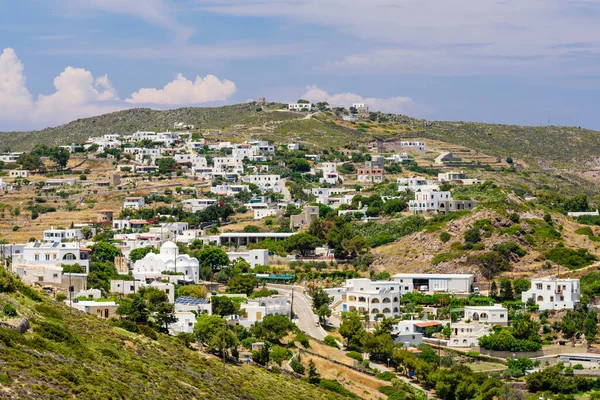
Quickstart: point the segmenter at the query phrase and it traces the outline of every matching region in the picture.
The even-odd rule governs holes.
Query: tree
[[[520,297],[522,293],[530,289],[531,284],[530,281],[524,278],[518,278],[513,281],[513,288],[515,295],[515,296]]]
[[[316,385],[320,383],[320,376],[314,363],[312,359],[309,361],[308,368],[309,368],[308,375],[308,382]]]
[[[18,157],[17,163],[21,165],[21,168],[28,170],[38,170],[42,164],[39,156],[35,154],[29,153],[23,153]]]
[[[362,324],[360,315],[355,311],[350,312],[346,312],[342,313],[342,321],[339,328],[339,332],[346,340],[348,348],[352,349],[356,349],[360,347],[360,341],[365,332],[365,330]]]
[[[211,296],[211,305],[213,314],[218,315],[222,317],[235,314],[235,306],[233,302],[229,297],[219,296]]]
[[[270,359],[272,360],[280,366],[281,366],[283,361],[288,360],[289,360],[292,355],[291,351],[283,347],[276,345],[271,348],[270,355]]]
[[[498,289],[497,285],[495,281],[492,281],[490,291],[489,293],[490,297],[495,298],[499,297],[498,296]]]
[[[306,256],[312,254],[317,246],[320,244],[320,239],[307,233],[301,233],[290,236],[286,240],[284,246],[286,250],[290,252],[294,251],[298,251],[301,255]]]
[[[138,294],[133,297],[133,299],[130,308],[127,314],[127,319],[137,324],[142,324],[146,325],[148,321],[149,313],[144,298]]]
[[[226,326],[220,327],[214,334],[207,344],[207,348],[209,351],[216,350],[220,353],[224,363],[226,360],[227,354],[227,350],[236,348],[239,343],[236,336],[227,325]]]
[[[328,305],[326,304],[321,305],[316,311],[316,315],[318,316],[321,323],[325,323],[327,318],[331,316],[332,312]]]
[[[307,160],[300,158],[293,158],[286,163],[287,167],[296,172],[309,172],[311,168],[310,164]]]
[[[187,285],[182,287],[181,287],[178,292],[179,296],[185,296],[192,297],[197,299],[202,298],[206,298],[208,294],[207,288],[201,285]]]
[[[328,305],[332,303],[333,299],[334,298],[330,296],[321,288],[317,288],[312,292],[313,304],[313,309],[317,310],[324,305]]]
[[[308,230],[308,234],[309,234],[320,239],[321,240],[325,238],[325,230],[324,232],[325,227],[321,219],[316,219],[311,222],[311,223]]]
[[[165,174],[172,171],[173,168],[177,168],[178,166],[177,162],[172,158],[168,157],[164,158],[161,158],[157,160],[157,164],[159,173],[161,174]]]
[[[254,225],[248,225],[244,227],[243,232],[250,233],[256,233],[260,232],[260,230],[258,226]]]
[[[197,257],[200,263],[200,267],[210,267],[212,271],[217,270],[224,266],[229,264],[230,260],[226,252],[217,247],[206,247],[199,252]]]
[[[252,360],[258,364],[263,365],[269,364],[268,363],[270,359],[270,354],[269,349],[267,344],[265,343],[261,349],[262,350],[256,351],[252,351]]]
[[[146,300],[151,310],[156,310],[161,304],[168,303],[169,299],[165,292],[154,287],[145,286],[147,287],[141,287],[138,293],[141,296]]]
[[[154,317],[155,322],[160,328],[163,333],[168,333],[168,326],[173,323],[177,322],[177,318],[173,312],[173,308],[170,304],[166,303],[161,303],[157,308],[156,314]]]
[[[228,283],[228,293],[242,293],[250,296],[258,284],[258,280],[254,276],[250,275],[235,275]]]
[[[70,153],[67,149],[59,147],[55,147],[57,148],[54,148],[49,157],[56,164],[58,168],[63,169],[65,169],[68,163],[70,157]]]
[[[502,278],[500,281],[500,297],[504,300],[514,300],[514,294],[512,286],[512,281],[507,278]]]
[[[261,339],[271,341],[278,341],[294,328],[294,324],[290,321],[288,317],[284,315],[265,315],[262,321],[256,323],[252,329],[253,335]]]
[[[129,257],[131,262],[134,263],[139,260],[143,259],[147,254],[151,253],[158,254],[159,250],[152,247],[140,247],[142,248],[137,248],[130,251]]]
[[[91,262],[114,262],[115,258],[121,255],[121,251],[117,247],[112,244],[105,242],[97,242],[91,249]]]
[[[227,327],[227,321],[219,316],[215,315],[201,314],[197,319],[194,328],[194,334],[197,339],[204,343],[208,343],[217,332],[223,327]]]
[[[390,215],[400,212],[404,211],[407,207],[407,203],[400,199],[390,199],[384,204],[382,209],[385,214]]]

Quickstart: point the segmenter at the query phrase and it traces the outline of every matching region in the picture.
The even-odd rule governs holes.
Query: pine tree
[[[498,289],[497,285],[495,281],[492,281],[491,287],[490,289],[489,296],[493,298],[497,298],[498,296]]]
[[[308,382],[312,384],[319,384],[321,379],[316,367],[312,359],[309,362]]]

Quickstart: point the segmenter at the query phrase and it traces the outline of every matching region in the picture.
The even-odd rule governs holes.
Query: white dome
[[[170,241],[166,241],[161,247],[161,248],[168,249],[176,249],[178,248],[176,244],[174,242]]]

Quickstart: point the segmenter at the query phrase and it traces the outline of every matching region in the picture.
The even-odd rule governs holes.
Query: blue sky
[[[132,107],[173,108],[185,105],[207,106],[242,102],[263,95],[274,101],[290,102],[302,97],[342,105],[363,100],[376,109],[436,120],[467,120],[534,125],[570,125],[600,129],[600,117],[596,110],[600,79],[600,0],[300,0],[0,0],[0,130],[44,128],[87,116]]]

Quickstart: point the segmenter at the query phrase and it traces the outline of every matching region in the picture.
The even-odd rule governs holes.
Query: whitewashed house
[[[464,320],[495,325],[500,325],[504,326],[508,325],[508,310],[500,304],[496,304],[492,306],[464,306]]]
[[[532,297],[541,310],[559,310],[568,309],[572,310],[580,300],[580,280],[568,278],[564,279],[553,277],[547,278],[540,278],[531,280],[531,289],[522,293],[522,301],[526,302]]]
[[[248,183],[252,183],[258,186],[260,190],[264,192],[268,191],[272,191],[274,193],[281,193],[282,189],[281,184],[281,179],[280,175],[248,175],[242,177],[242,181]]]
[[[479,323],[470,323],[459,321],[461,322],[451,323],[451,334],[447,345],[450,347],[469,348],[478,345],[478,341],[480,337],[487,335],[491,332],[492,325]]]
[[[233,252],[227,252],[228,257],[232,262],[240,258],[244,260],[253,268],[257,266],[265,266],[269,265],[269,251],[265,249],[256,249],[252,250]]]
[[[179,250],[176,244],[168,240],[161,246],[159,254],[149,253],[142,259],[135,262],[133,266],[133,274],[134,278],[139,280],[154,279],[161,277],[163,271],[179,273],[184,280],[189,281],[199,282],[199,263],[196,258],[192,258],[186,254],[179,254]]]
[[[334,298],[331,309],[336,309],[340,308],[340,312],[353,311],[357,311],[360,313],[367,313],[372,321],[378,316],[392,317],[399,315],[400,299],[401,296],[399,283],[392,281],[372,281],[369,279],[360,278],[347,280],[344,287],[323,289]]]
[[[123,207],[125,209],[129,209],[138,210],[142,208],[145,204],[145,199],[142,195],[138,197],[127,197],[124,202]]]

